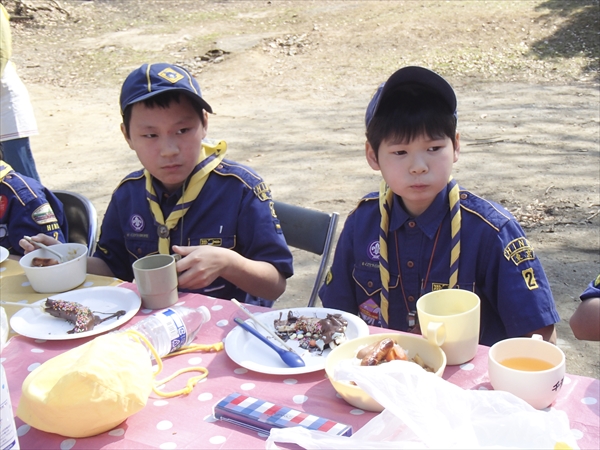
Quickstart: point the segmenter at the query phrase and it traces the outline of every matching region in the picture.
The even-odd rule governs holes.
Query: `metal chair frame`
[[[68,242],[75,242],[87,245],[88,249],[88,256],[92,256],[96,248],[98,224],[97,217],[97,212],[91,201],[83,195],[75,192],[63,190],[54,190],[52,191],[63,204],[64,209],[68,225],[68,236],[66,236]]]
[[[328,213],[281,202],[275,200],[274,207],[284,235],[289,246],[313,253],[321,256],[319,267],[307,307],[313,307],[316,301],[319,288],[324,278],[332,247],[333,240],[339,216],[337,212]]]

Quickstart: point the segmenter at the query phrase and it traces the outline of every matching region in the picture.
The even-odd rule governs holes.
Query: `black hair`
[[[181,103],[181,95],[187,96],[189,99],[194,109],[200,118],[202,124],[204,127],[204,109],[193,97],[188,95],[183,92],[174,90],[170,90],[156,95],[141,101],[146,107],[151,108],[158,107],[166,109],[170,106],[172,102]],[[127,106],[123,114],[123,123],[125,127],[127,137],[130,137],[130,125],[132,108],[135,103]]]
[[[374,116],[367,127],[366,136],[377,157],[380,145],[385,140],[390,140],[407,143],[420,136],[426,136],[432,139],[449,137],[456,149],[456,129],[457,121],[451,108],[437,92],[427,87],[417,84],[405,84],[390,92],[382,99]]]

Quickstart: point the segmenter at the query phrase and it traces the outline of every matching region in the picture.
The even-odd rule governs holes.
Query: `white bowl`
[[[66,243],[62,244],[53,245],[52,249],[63,255],[67,261],[56,265],[44,267],[36,267],[32,266],[32,260],[37,257],[57,259],[56,256],[44,249],[38,249],[23,256],[19,261],[32,287],[36,292],[43,293],[49,293],[64,292],[72,289],[78,286],[84,282],[86,278],[87,266],[87,246],[76,243]]]
[[[488,356],[488,371],[490,382],[495,390],[507,391],[524,400],[536,409],[544,409],[553,403],[557,397],[562,386],[565,374],[565,356],[562,350],[553,344],[545,341],[538,334],[531,338],[512,338],[503,340],[496,343],[491,347]],[[505,365],[505,361],[512,358],[518,358],[540,360],[551,366],[525,369],[521,368],[510,368]]]
[[[411,359],[417,354],[421,357],[425,364],[433,369],[439,378],[443,375],[446,365],[446,357],[441,348],[430,343],[420,335],[392,333],[383,334],[376,334],[354,339],[343,344],[333,350],[327,357],[325,369],[327,376],[337,393],[348,403],[360,409],[378,412],[382,411],[383,407],[359,387],[344,381],[337,381],[333,379],[334,370],[342,360],[354,359],[359,349],[384,339],[391,338],[407,352],[407,356]]]

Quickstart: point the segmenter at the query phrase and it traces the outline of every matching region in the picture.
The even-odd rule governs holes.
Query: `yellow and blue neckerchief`
[[[158,247],[160,254],[170,254],[170,232],[183,217],[200,193],[210,174],[221,162],[226,152],[227,146],[225,141],[216,141],[216,143],[208,141],[203,141],[199,161],[185,185],[183,194],[165,221],[160,205],[160,203],[152,183],[152,177],[148,170],[144,170],[144,175],[146,179],[146,196],[157,227],[158,236],[159,240]]]
[[[383,327],[387,327],[389,320],[389,286],[390,276],[389,272],[388,245],[389,223],[390,219],[394,193],[383,180],[380,185],[379,200],[379,204],[381,216],[379,239],[380,248],[379,261],[380,274],[382,285],[380,297],[380,318]],[[451,248],[449,289],[453,288],[457,285],[460,250],[460,240],[461,220],[460,207],[459,186],[451,176],[448,184],[449,192],[449,203],[451,214]]]

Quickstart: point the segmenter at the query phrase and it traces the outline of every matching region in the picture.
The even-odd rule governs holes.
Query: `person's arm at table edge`
[[[600,297],[593,297],[583,300],[571,317],[569,323],[575,337],[580,340],[600,341]]]

